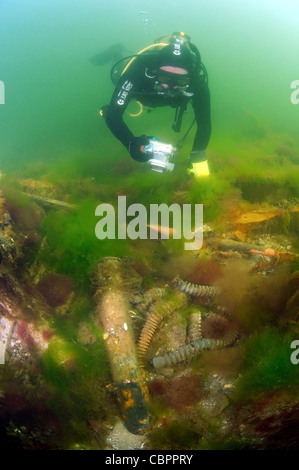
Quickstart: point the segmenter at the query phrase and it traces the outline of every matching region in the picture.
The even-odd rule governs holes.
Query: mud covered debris
[[[57,201],[62,192],[54,186],[27,180],[20,189],[32,189],[35,197],[26,199],[9,195],[9,203],[2,193],[0,201],[0,336],[1,388],[0,411],[4,435],[22,448],[146,449],[213,448],[271,448],[281,423],[287,435],[297,418],[297,407],[293,399],[299,378],[289,359],[289,343],[298,333],[298,283],[296,230],[298,226],[296,202],[270,210],[247,203],[236,211],[234,205],[225,224],[209,223],[201,250],[187,254],[165,248],[159,239],[142,257],[138,243],[132,257],[101,256],[85,274],[88,279],[83,288],[72,275],[72,271],[55,270],[46,257],[39,256],[52,235],[39,230],[46,216],[72,217],[67,195],[62,205],[48,204],[49,200]],[[162,369],[154,369],[151,359],[171,355],[193,343],[220,341],[235,332],[241,333],[219,350],[201,348],[198,354],[170,361]],[[178,275],[184,290],[180,301],[173,280]],[[138,347],[143,328],[149,323],[149,337]],[[245,358],[254,356],[263,350],[264,360],[247,363]],[[282,448],[293,448],[296,436],[281,443]],[[58,246],[61,259],[63,268],[64,251]],[[75,419],[74,426],[69,429],[65,424]],[[31,417],[41,409],[41,419]],[[276,430],[267,425],[272,419]],[[280,417],[274,418],[277,409]]]

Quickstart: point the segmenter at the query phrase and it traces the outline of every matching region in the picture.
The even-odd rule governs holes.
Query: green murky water
[[[295,45],[298,41],[296,18],[297,7],[295,3],[266,0],[262,2],[228,1],[188,1],[183,5],[179,1],[153,2],[149,5],[145,2],[95,1],[79,2],[57,1],[56,2],[19,1],[1,1],[1,79],[5,85],[5,105],[0,107],[1,129],[1,169],[11,166],[26,168],[27,164],[67,162],[70,167],[75,155],[88,173],[88,165],[115,160],[122,150],[115,142],[98,116],[99,107],[108,102],[113,88],[109,78],[110,66],[94,67],[89,63],[89,58],[115,43],[122,42],[130,55],[151,43],[159,36],[179,30],[186,31],[198,47],[209,73],[213,112],[213,134],[210,149],[219,148],[226,154],[231,149],[232,131],[246,132],[248,115],[253,117],[261,125],[269,125],[277,132],[295,133],[298,122],[298,108],[290,102],[290,83],[297,78],[297,62]],[[168,137],[169,125],[157,110],[148,120],[161,139]],[[144,129],[143,117],[133,125]]]

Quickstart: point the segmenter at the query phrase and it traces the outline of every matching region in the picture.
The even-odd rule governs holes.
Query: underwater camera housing
[[[162,173],[168,171],[173,171],[174,165],[171,161],[175,154],[176,148],[169,144],[160,142],[154,138],[151,138],[149,144],[144,147],[144,152],[152,155],[148,162],[152,170]]]

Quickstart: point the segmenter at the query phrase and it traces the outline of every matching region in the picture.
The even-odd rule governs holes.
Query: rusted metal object
[[[231,222],[231,226],[235,229],[248,235],[258,233],[278,233],[285,234],[286,230],[296,232],[298,228],[299,207],[297,205],[286,209],[274,207],[261,207],[258,209],[249,210],[240,214]]]
[[[174,280],[173,278],[172,285],[175,287],[179,290],[188,294],[192,296],[211,298],[215,297],[219,292],[219,290],[216,286],[210,285],[200,285],[185,281],[184,281],[178,276],[176,276]]]
[[[170,366],[186,361],[193,358],[201,352],[206,349],[211,349],[222,348],[230,346],[236,341],[239,336],[239,332],[236,330],[227,333],[224,337],[220,339],[208,338],[199,338],[194,341],[175,351],[168,352],[164,356],[160,356],[154,357],[152,361],[155,369],[158,369],[163,367]]]
[[[25,192],[21,193],[26,196],[33,201],[42,206],[48,209],[61,209],[72,210],[76,208],[77,206],[73,204],[67,203],[67,202],[54,199],[50,198],[42,197],[34,194],[30,194]]]
[[[110,257],[99,261],[96,267],[94,281],[97,288],[95,298],[97,303],[96,312],[98,325],[104,329],[104,337],[110,363],[111,371],[116,388],[121,411],[125,426],[131,433],[140,434],[146,430],[149,421],[148,400],[148,391],[145,383],[144,370],[140,368],[138,358],[134,335],[129,314],[129,292],[140,285],[141,279],[127,261],[122,259]]]
[[[138,352],[140,364],[143,365],[144,363],[145,356],[152,338],[160,322],[166,317],[171,315],[174,311],[183,306],[187,304],[187,297],[184,293],[180,292],[174,292],[170,297],[169,294],[167,299],[162,298],[161,300],[157,301],[153,311],[149,316],[146,321],[144,326],[141,332],[138,343]]]
[[[230,325],[229,321],[222,316],[221,315],[210,312],[206,318],[212,319],[212,322],[221,326],[221,335],[219,338],[219,332],[214,331],[213,337],[204,337],[206,332],[209,334],[208,329],[205,328],[205,321],[204,321],[202,330],[202,320],[200,312],[195,312],[190,315],[188,333],[187,344],[180,348],[168,352],[163,356],[157,356],[152,359],[152,363],[155,369],[159,369],[165,367],[172,366],[179,363],[186,362],[200,354],[203,350],[210,349],[226,348],[234,344],[239,337],[239,331],[232,325]]]
[[[200,311],[198,311],[190,314],[189,318],[188,335],[188,342],[191,343],[202,337],[202,316]]]
[[[27,297],[22,290],[20,285],[16,279],[10,274],[4,270],[0,274],[0,315],[9,318],[9,319],[20,318],[23,316],[23,312],[26,314],[30,309],[30,305]]]

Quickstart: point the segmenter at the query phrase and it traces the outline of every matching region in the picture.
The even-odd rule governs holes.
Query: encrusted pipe
[[[172,282],[173,285],[179,290],[188,294],[192,296],[207,297],[212,298],[210,297],[214,297],[219,293],[219,289],[217,287],[208,285],[200,285],[185,281],[183,281],[178,275]]]
[[[225,336],[221,339],[205,338],[200,338],[175,351],[167,353],[163,356],[158,356],[152,359],[153,366],[157,369],[167,366],[174,365],[181,362],[186,361],[194,357],[202,351],[206,349],[213,349],[227,347],[231,345],[235,342],[239,335],[238,331],[232,331]]]
[[[103,258],[96,266],[94,281],[97,287],[97,291],[95,297],[97,304],[96,310],[98,323],[104,330],[104,337],[110,363],[111,371],[116,388],[121,411],[125,425],[129,431],[135,434],[141,434],[146,430],[149,421],[148,400],[148,392],[144,378],[144,371],[140,367],[129,314],[128,286],[137,286],[139,281],[137,273],[125,264],[125,260],[117,258]]]
[[[164,287],[153,287],[145,292],[143,296],[146,305],[150,305],[152,303],[160,299],[165,296],[166,292],[166,288]]]

